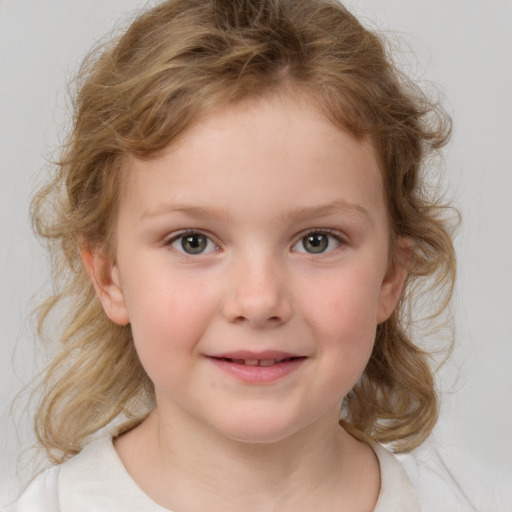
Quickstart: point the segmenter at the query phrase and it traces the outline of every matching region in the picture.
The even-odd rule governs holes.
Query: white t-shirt
[[[6,508],[5,512],[170,512],[151,500],[137,485],[126,470],[114,447],[110,436],[95,441],[87,446],[77,455],[59,466],[52,467],[37,477],[18,500]],[[380,445],[373,446],[379,461],[381,474],[381,487],[375,512],[471,512],[475,510],[462,496],[457,496],[447,485],[444,493],[439,494],[439,482],[427,479],[423,485],[421,466],[414,458],[404,459],[404,466],[388,451]],[[408,472],[415,484],[414,487],[404,467],[408,467]],[[427,491],[433,487],[438,497]]]

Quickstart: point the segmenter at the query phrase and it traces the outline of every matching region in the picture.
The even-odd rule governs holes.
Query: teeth
[[[259,366],[266,367],[274,365],[280,363],[284,361],[288,361],[293,358],[289,358],[275,359],[227,359],[236,364],[251,366]]]
[[[260,359],[262,360],[256,359],[232,359],[231,361],[236,364],[251,366],[262,366],[264,367],[271,366],[277,363],[278,362],[282,362],[275,359]]]

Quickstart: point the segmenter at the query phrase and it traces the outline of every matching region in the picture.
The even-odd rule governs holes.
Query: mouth
[[[255,366],[266,367],[273,366],[277,364],[294,360],[299,359],[304,359],[304,356],[288,356],[290,357],[274,358],[264,358],[266,359],[250,358],[246,359],[242,358],[216,357],[215,358],[235,364],[249,366]]]
[[[208,357],[217,367],[238,380],[241,380],[247,383],[258,383],[273,382],[282,378],[292,373],[298,369],[307,358],[306,356],[274,351],[256,352],[238,351],[240,352],[226,353],[209,356]]]

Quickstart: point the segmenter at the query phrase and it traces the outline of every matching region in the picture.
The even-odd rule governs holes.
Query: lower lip
[[[280,362],[270,366],[253,366],[235,363],[228,360],[209,357],[209,359],[220,369],[231,376],[243,382],[260,384],[265,383],[272,383],[296,371],[304,362],[306,358],[298,358],[286,361]]]

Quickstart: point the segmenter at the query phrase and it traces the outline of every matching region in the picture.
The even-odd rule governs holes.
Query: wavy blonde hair
[[[389,319],[378,327],[373,353],[361,379],[345,399],[343,425],[357,436],[394,444],[396,451],[407,451],[424,441],[437,419],[438,402],[428,353],[418,347],[407,332],[411,298],[423,289],[442,291],[442,299],[432,318],[444,311],[452,292],[455,270],[452,240],[444,218],[444,208],[426,189],[423,176],[426,159],[444,145],[450,132],[450,118],[395,69],[380,37],[364,28],[343,6],[333,0],[169,0],[140,15],[121,37],[87,57],[78,77],[72,130],[51,182],[42,188],[32,200],[32,217],[36,233],[46,240],[53,258],[56,292],[38,309],[41,336],[51,312],[57,309],[63,317],[58,352],[42,377],[40,402],[35,421],[35,432],[50,461],[58,464],[79,451],[90,436],[120,416],[135,424],[151,406],[154,389],[135,352],[130,326],[116,326],[106,316],[80,260],[80,247],[101,245],[113,250],[117,206],[124,161],[129,156],[145,159],[155,157],[189,129],[202,116],[229,103],[274,92],[305,93],[316,102],[333,123],[357,137],[369,137],[377,151],[383,172],[393,242],[404,236],[412,242],[405,296]]]

